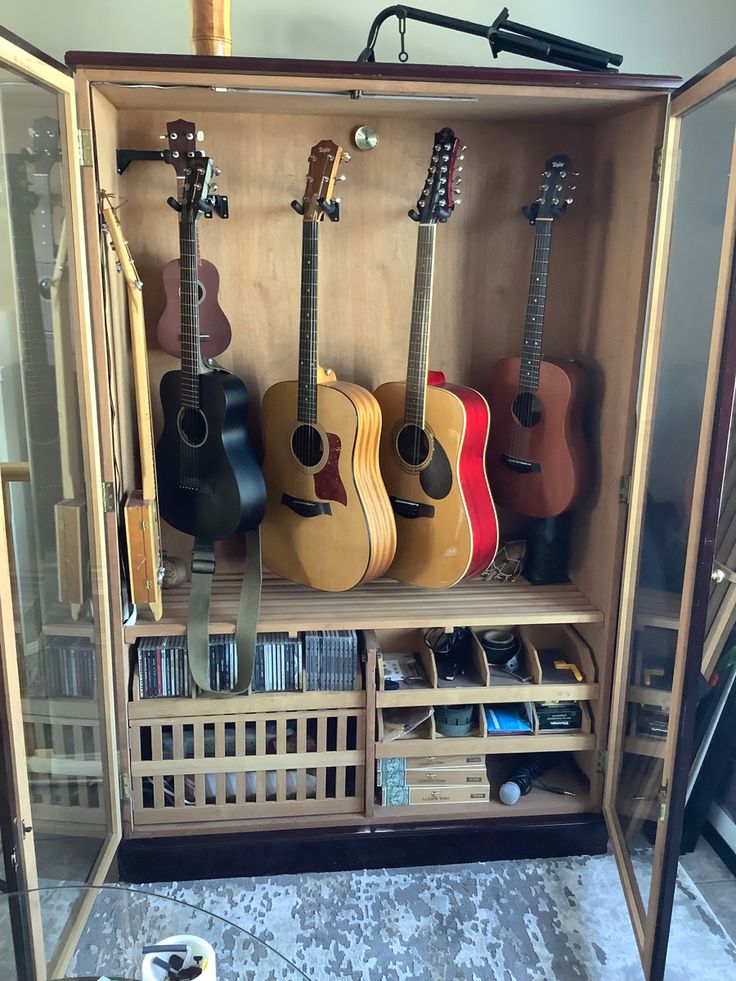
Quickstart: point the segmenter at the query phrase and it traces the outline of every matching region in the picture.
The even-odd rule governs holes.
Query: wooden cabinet
[[[88,496],[99,500],[102,487],[111,488],[103,535],[107,563],[99,582],[111,637],[101,650],[114,677],[115,725],[122,794],[122,832],[127,845],[155,838],[237,832],[367,829],[441,824],[461,829],[464,821],[530,821],[547,837],[566,819],[608,822],[647,976],[662,977],[687,760],[688,678],[695,664],[706,543],[714,517],[708,495],[718,483],[718,456],[710,455],[717,407],[730,398],[732,341],[727,325],[736,178],[728,178],[734,123],[731,113],[726,147],[711,168],[712,228],[699,280],[680,267],[681,229],[697,201],[695,170],[679,171],[681,150],[708,139],[708,126],[690,136],[691,124],[736,77],[733,57],[669,100],[679,79],[561,72],[71,53],[79,126],[79,163],[89,281],[79,266],[81,330],[91,316],[94,361],[82,363],[100,425],[87,433]],[[551,586],[473,580],[433,594],[383,579],[337,596],[266,577],[259,624],[261,630],[355,629],[363,632],[364,676],[360,691],[155,700],[135,698],[133,647],[140,637],[186,633],[187,583],[165,590],[162,620],[130,605],[121,568],[120,505],[137,484],[138,460],[124,284],[100,235],[99,194],[104,188],[119,204],[118,214],[143,281],[155,426],[160,425],[156,386],[172,360],[157,347],[152,329],[163,307],[161,268],[177,254],[176,224],[164,204],[174,188],[171,169],[158,162],[135,162],[119,174],[118,148],[156,149],[169,118],[195,119],[230,201],[229,221],[202,223],[202,250],[221,271],[221,304],[232,320],[233,340],[220,362],[246,382],[252,397],[251,434],[257,445],[259,400],[268,385],[293,376],[296,370],[300,231],[289,202],[300,193],[308,150],[322,136],[349,147],[354,127],[368,123],[379,135],[375,150],[353,153],[340,221],[323,236],[321,298],[322,360],[341,377],[371,388],[404,375],[414,258],[414,229],[406,214],[423,185],[429,141],[439,125],[452,125],[467,146],[461,209],[438,238],[431,365],[486,394],[492,366],[519,349],[532,240],[519,208],[533,197],[542,165],[554,152],[567,152],[581,174],[574,207],[558,227],[548,295],[545,354],[584,363],[591,388],[586,423],[595,459],[595,485],[573,517],[569,583]],[[381,741],[377,716],[395,706],[509,702],[522,696],[484,676],[468,687],[433,687],[406,697],[377,687],[381,652],[414,644],[416,632],[433,628],[510,626],[570,628],[587,653],[579,698],[586,723],[577,733],[545,733],[495,740],[484,729],[453,741],[429,731],[396,744]],[[389,756],[488,755],[491,778],[499,781],[521,751],[561,753],[560,778],[576,795],[555,797],[534,790],[515,810],[498,803],[391,808],[374,804],[376,761]],[[653,500],[684,473],[676,499],[682,540],[680,586],[666,589],[642,568],[642,544],[650,548]],[[670,715],[665,737],[654,741],[640,730],[640,709],[653,701],[635,651],[647,626],[672,633],[670,686],[653,700]],[[212,632],[233,632],[243,558],[240,541],[219,548],[210,620]],[[678,360],[674,314],[697,291],[707,294],[697,312],[697,379],[688,387],[665,369]],[[643,899],[628,852],[643,830],[654,840],[652,892]],[[680,444],[662,420],[679,387],[695,418],[696,439]],[[169,554],[187,558],[192,543],[165,525],[162,541]],[[2,55],[13,71],[34,71],[32,57],[3,42]],[[567,691],[540,683],[537,700],[562,698]],[[669,449],[680,465],[651,476]],[[674,310],[668,302],[674,280],[686,287]],[[77,149],[71,132],[66,163]]]

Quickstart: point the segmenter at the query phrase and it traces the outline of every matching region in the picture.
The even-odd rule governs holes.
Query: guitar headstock
[[[197,131],[194,123],[180,118],[166,123],[166,137],[161,137],[167,139],[170,162],[174,168],[178,178],[183,179],[191,161],[194,157],[204,155],[197,148],[198,140],[203,139],[202,131]]]
[[[197,156],[190,160],[184,176],[184,180],[180,211],[180,219],[182,223],[194,223],[201,214],[211,214],[215,205],[212,182],[215,168],[211,157]]]
[[[48,175],[53,167],[60,159],[60,137],[58,120],[51,117],[42,117],[35,120],[29,130],[31,139],[30,158],[33,164],[33,173]]]
[[[350,160],[351,156],[331,140],[322,140],[312,147],[308,159],[309,166],[306,181],[305,191],[301,201],[292,201],[292,207],[307,221],[321,221],[326,213],[332,220],[338,220],[340,199],[333,197],[336,182],[346,179],[344,174],[339,173],[341,164]]]
[[[446,127],[435,133],[431,158],[424,186],[417,202],[417,206],[408,213],[412,220],[425,224],[447,221],[454,209],[461,201],[457,196],[462,179],[459,175],[462,171],[463,151],[468,148],[461,145],[453,130]]]
[[[524,214],[532,224],[539,219],[553,220],[562,216],[568,205],[572,204],[574,199],[573,193],[576,189],[576,184],[572,181],[579,176],[579,172],[575,172],[571,170],[572,165],[569,157],[563,154],[558,154],[547,161],[542,175],[545,182],[539,186],[540,197],[530,205],[522,209]]]

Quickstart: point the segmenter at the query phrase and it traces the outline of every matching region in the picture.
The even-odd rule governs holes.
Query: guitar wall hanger
[[[320,210],[333,222],[338,222],[340,219],[340,207],[341,201],[338,197],[328,202],[324,197],[320,197],[317,201]],[[303,202],[295,199],[291,203],[292,209],[298,214],[304,216],[304,206]]]
[[[623,56],[549,33],[509,20],[509,11],[505,6],[491,25],[484,25],[437,13],[402,5],[396,5],[385,8],[377,15],[371,26],[366,46],[357,59],[358,63],[375,62],[375,47],[382,24],[392,16],[398,18],[400,41],[399,62],[406,63],[409,57],[404,45],[407,20],[412,20],[484,38],[488,41],[494,59],[504,51],[576,70],[594,72],[609,71],[616,72],[623,61]]]
[[[199,202],[197,206],[203,217],[211,219],[215,213],[222,219],[229,219],[229,200],[227,195],[214,194]],[[171,208],[177,212],[181,212],[182,206],[180,202],[172,196],[167,197],[167,203]]]

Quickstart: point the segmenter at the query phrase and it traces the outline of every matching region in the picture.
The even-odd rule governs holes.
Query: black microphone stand
[[[533,28],[510,20],[508,8],[504,8],[491,26],[476,23],[404,5],[393,5],[382,10],[376,17],[371,26],[366,46],[357,59],[359,63],[374,62],[376,45],[380,28],[385,21],[394,15],[398,19],[402,43],[399,60],[403,62],[409,60],[403,45],[406,20],[412,20],[488,39],[493,58],[506,51],[580,71],[617,71],[623,60],[622,56]]]

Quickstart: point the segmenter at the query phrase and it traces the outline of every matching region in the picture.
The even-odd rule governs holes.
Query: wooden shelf
[[[637,627],[658,627],[664,629],[677,630],[679,626],[679,619],[682,594],[644,588],[639,591],[636,603],[635,622]]]
[[[261,712],[283,712],[316,709],[364,708],[366,704],[366,691],[335,692],[311,691],[307,692],[290,692],[258,693],[250,695],[224,695],[220,696],[202,695],[190,698],[165,697],[132,700],[128,704],[128,719],[139,721],[151,720],[159,722],[164,718],[178,719],[208,716],[215,717],[231,714],[245,714]]]
[[[388,691],[377,691],[376,696],[377,707],[415,706],[436,705],[513,703],[528,701],[589,701],[598,699],[600,691],[599,685],[595,683],[587,684],[581,683],[572,685],[540,684],[517,684],[498,686],[478,686],[439,688],[418,688],[410,690]]]
[[[642,736],[630,736],[625,739],[624,746],[625,753],[653,758],[664,759],[666,746],[666,740]]]
[[[460,756],[476,754],[492,755],[497,754],[578,751],[594,749],[596,745],[596,737],[594,733],[536,734],[479,737],[445,737],[433,739],[417,739],[405,738],[384,742],[377,742],[375,748],[377,758],[409,757],[418,756]]]
[[[627,691],[627,701],[635,704],[655,707],[665,711],[669,711],[671,706],[671,692],[644,686],[630,686]]]
[[[345,593],[324,593],[274,577],[264,579],[258,628],[264,631],[295,631],[317,629],[376,629],[389,627],[472,626],[516,625],[542,623],[601,623],[603,616],[574,585],[534,586],[522,579],[512,583],[490,583],[480,579],[466,581],[451,589],[434,591],[422,590],[383,578]],[[147,610],[141,610],[135,622],[131,621],[125,626],[125,642],[132,643],[142,636],[185,635],[189,592],[188,584],[164,591],[164,617],[157,623]],[[234,633],[241,585],[241,577],[228,575],[217,578],[213,584],[210,618],[210,633]]]
[[[496,817],[548,816],[598,811],[588,794],[572,798],[539,791],[519,800],[516,805],[510,806],[505,805],[496,800],[474,804],[425,804],[409,806],[391,806],[375,805],[374,824],[395,823],[405,823],[442,820],[467,820],[475,818],[480,820]]]

